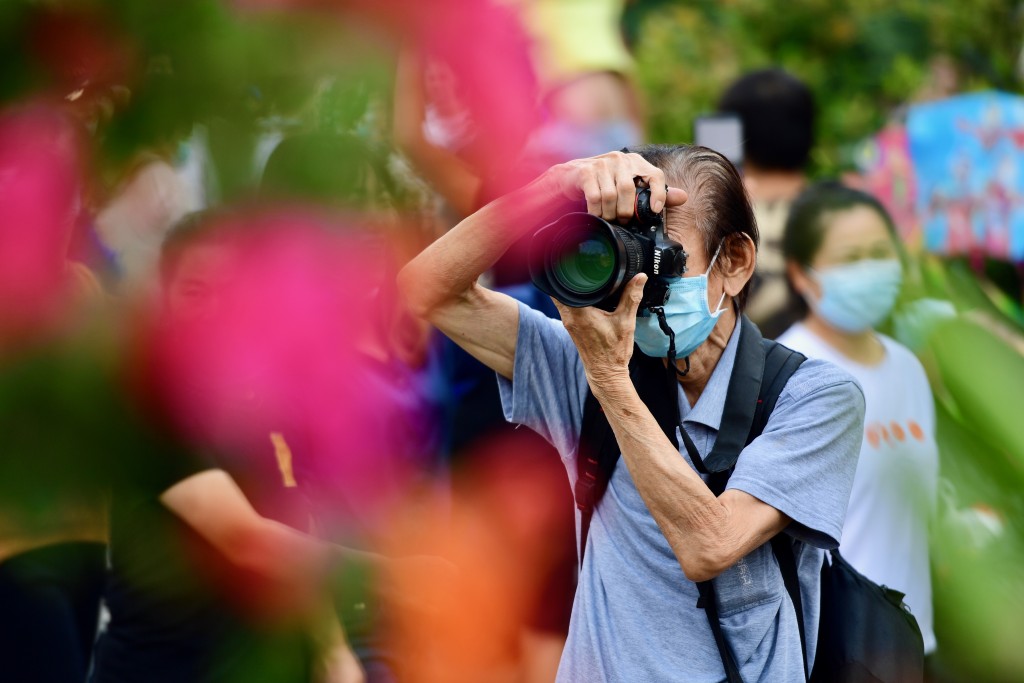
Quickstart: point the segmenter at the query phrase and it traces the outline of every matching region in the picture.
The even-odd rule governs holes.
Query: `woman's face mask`
[[[668,299],[664,307],[665,319],[674,334],[676,358],[682,358],[688,356],[707,339],[723,310],[720,307],[725,295],[724,291],[713,313],[709,308],[708,295],[708,276],[721,249],[719,245],[706,272],[696,277],[682,277],[670,284]],[[661,359],[669,354],[670,338],[662,329],[656,315],[647,310],[646,315],[637,317],[634,341],[644,354]]]
[[[902,281],[901,265],[898,259],[867,259],[834,266],[816,271],[808,268],[809,275],[818,282],[822,295],[816,299],[812,295],[805,296],[810,307],[828,324],[840,330],[852,333],[860,332],[873,328],[888,316],[894,306]]]

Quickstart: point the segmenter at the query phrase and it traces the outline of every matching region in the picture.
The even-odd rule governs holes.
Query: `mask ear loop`
[[[721,308],[725,295],[724,290],[722,294],[719,301],[716,305],[715,310],[710,312],[712,315],[716,315],[723,310],[725,310]]]
[[[707,269],[704,274],[705,276],[709,275],[718,256],[724,244],[724,239],[718,246],[711,260]]]
[[[724,239],[719,245],[715,252],[707,269],[704,273],[705,277],[709,276],[715,262],[724,244]],[[724,288],[722,295],[714,310],[709,312],[714,315],[720,312],[722,303],[724,301],[725,293]]]

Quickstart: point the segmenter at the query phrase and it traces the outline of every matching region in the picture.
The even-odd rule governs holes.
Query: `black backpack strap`
[[[805,360],[804,356],[770,340],[764,340],[755,325],[743,316],[737,355],[716,443],[708,457],[703,460],[685,430],[681,430],[683,441],[691,460],[702,474],[710,475],[706,481],[710,489],[717,497],[723,493],[741,450],[762,433],[782,391],[792,375]],[[772,548],[776,555],[786,589],[796,610],[806,679],[806,646],[800,590],[793,545],[785,535],[781,534],[772,539]],[[698,607],[703,607],[720,653],[729,683],[739,683],[741,679],[732,654],[724,637],[720,624],[713,581],[697,583],[700,596]],[[757,396],[756,402],[751,401],[751,396]]]
[[[577,462],[577,478],[574,489],[574,498],[580,513],[579,561],[582,566],[590,526],[594,509],[603,495],[620,454],[612,429],[605,416],[599,402],[592,392],[588,390],[584,406]]]
[[[804,616],[797,563],[796,562],[796,548],[790,539],[783,533],[779,533],[771,541],[772,549],[779,566],[786,590],[790,597],[796,614],[801,646],[804,675],[805,680],[809,680],[809,673],[807,667],[807,649]]]
[[[768,374],[763,337],[757,327],[745,316],[740,316],[741,330],[732,375],[730,379],[719,430],[712,451],[703,461],[709,472],[727,472],[732,470],[741,451],[752,440],[749,436],[757,417],[758,407],[762,404],[765,388],[771,383],[765,381],[775,377]]]
[[[764,379],[768,389],[761,392],[751,431],[748,438],[748,444],[761,435],[782,391],[789,379],[807,357],[773,341],[763,340],[765,361]],[[773,538],[771,542],[773,553],[779,566],[785,587],[794,607],[799,632],[805,680],[808,680],[806,634],[795,547],[792,541],[783,532]]]
[[[700,596],[698,606],[703,608],[710,626],[725,670],[727,683],[743,683],[739,668],[737,664],[722,630],[713,583],[709,581],[696,583]]]
[[[762,433],[782,391],[789,380],[807,357],[772,340],[761,340],[764,360],[762,387],[758,395],[758,399],[750,431],[746,440],[746,444],[750,443]]]
[[[743,683],[737,663],[722,630],[718,609],[716,591],[713,581],[696,582],[699,595],[697,607],[704,610],[708,623],[713,635],[726,675],[727,683]],[[701,464],[702,460],[700,455],[685,429],[679,429],[684,445],[691,460],[701,473],[706,473]],[[710,489],[716,496],[721,495],[728,480],[729,470],[724,472],[712,473],[707,482]]]

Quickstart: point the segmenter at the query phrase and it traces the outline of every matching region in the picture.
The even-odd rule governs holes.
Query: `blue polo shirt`
[[[594,513],[558,681],[661,681],[724,682],[724,669],[694,583],[686,579],[672,551],[633,483],[625,460],[619,458],[606,493]],[[794,520],[787,530],[796,543],[804,609],[808,635],[808,658],[813,662],[819,610],[819,574],[824,549],[837,547],[855,472],[863,428],[864,399],[855,379],[827,362],[809,359],[789,378],[762,435],[741,452],[727,488],[746,491]],[[563,325],[521,304],[513,381],[498,377],[506,419],[536,429],[558,449],[573,485],[576,477],[576,457],[587,383],[580,357]],[[745,681],[804,681],[797,619],[769,543],[765,543],[715,579],[722,627]],[[691,408],[681,388],[678,392],[682,425],[704,457],[715,445],[741,329],[738,323],[722,356],[697,403]],[[679,456],[692,468],[684,449]]]

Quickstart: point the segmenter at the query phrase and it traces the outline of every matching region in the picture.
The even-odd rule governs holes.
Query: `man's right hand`
[[[651,209],[659,213],[665,205],[676,206],[683,204],[687,198],[686,192],[678,188],[668,188],[663,171],[654,166],[637,153],[610,152],[600,156],[572,161],[554,166],[538,179],[538,183],[552,193],[573,200],[586,199],[588,213],[609,221],[627,220],[633,216],[637,177],[651,190]]]

